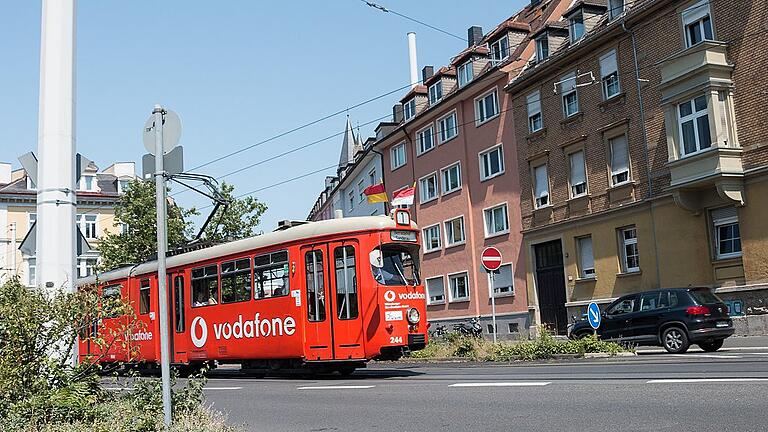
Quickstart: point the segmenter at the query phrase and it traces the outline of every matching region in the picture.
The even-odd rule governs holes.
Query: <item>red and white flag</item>
[[[415,186],[407,187],[398,191],[393,194],[393,198],[391,204],[394,208],[396,206],[407,205],[409,206],[414,204]]]

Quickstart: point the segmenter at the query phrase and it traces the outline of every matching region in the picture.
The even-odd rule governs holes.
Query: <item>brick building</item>
[[[768,196],[768,114],[759,108],[764,101],[768,55],[753,48],[768,43],[765,25],[766,3],[746,0],[722,1],[618,0],[577,0],[562,14],[563,21],[532,34],[538,46],[535,60],[506,86],[513,108],[521,198],[522,226],[528,294],[533,323],[544,323],[563,331],[571,315],[580,315],[589,301],[606,303],[621,295],[655,287],[703,285],[712,287],[731,303],[732,313],[754,315],[738,325],[766,325],[755,314],[768,310],[766,300],[768,289],[768,205],[762,197]]]

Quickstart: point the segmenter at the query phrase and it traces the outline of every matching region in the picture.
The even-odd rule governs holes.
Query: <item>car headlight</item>
[[[420,320],[420,314],[418,310],[414,308],[411,308],[407,313],[407,319],[409,323],[414,324],[418,323]]]

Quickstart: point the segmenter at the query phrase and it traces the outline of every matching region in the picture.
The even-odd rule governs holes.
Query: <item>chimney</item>
[[[483,37],[483,32],[481,26],[473,26],[468,29],[468,47],[471,47],[475,45],[479,44]]]
[[[414,88],[418,83],[418,70],[416,50],[416,34],[412,32],[407,33],[409,53],[409,58],[410,80],[411,88]]]
[[[425,66],[422,70],[422,82],[426,82],[426,80],[434,75],[434,70],[433,66],[429,65],[431,66]]]
[[[342,209],[337,209],[334,211],[334,215],[335,219],[340,219],[344,218],[344,214]]]
[[[403,108],[402,104],[397,104],[393,106],[393,121],[394,123],[398,123],[402,122],[403,118]]]

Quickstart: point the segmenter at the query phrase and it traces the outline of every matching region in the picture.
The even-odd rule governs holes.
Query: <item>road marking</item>
[[[551,382],[490,382],[488,383],[457,383],[449,385],[449,387],[515,387],[538,386],[545,386],[551,384]]]
[[[722,348],[719,352],[742,351],[747,351],[751,350],[764,351],[768,350],[768,346],[764,347],[728,347]],[[645,354],[666,353],[666,351],[662,349],[644,348],[640,348],[635,351],[640,354]],[[689,352],[692,353],[703,352],[701,351],[693,350]]]
[[[203,390],[240,390],[243,388],[241,387],[204,387]],[[131,391],[135,388],[120,387],[105,387],[104,390],[113,391]]]
[[[650,380],[646,382],[647,384],[668,383],[687,383],[730,382],[736,383],[741,382],[768,382],[768,378],[693,378],[689,379],[664,379]]]
[[[692,353],[690,354],[671,354],[672,356],[692,358],[705,358],[726,359],[739,359],[743,357],[735,355],[728,355],[704,354]]]
[[[367,389],[374,388],[374,385],[348,385],[346,386],[306,386],[296,388],[299,390],[333,390],[354,389]]]

